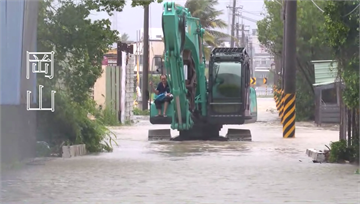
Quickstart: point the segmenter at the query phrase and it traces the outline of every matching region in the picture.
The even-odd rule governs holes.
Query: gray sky
[[[94,20],[99,19],[110,18],[113,25],[113,29],[117,30],[121,33],[126,33],[130,36],[130,40],[136,40],[136,31],[143,28],[143,7],[131,7],[131,0],[127,0],[127,4],[124,8],[123,12],[119,12],[114,15],[110,17],[104,12],[93,12],[90,17],[90,18]],[[244,10],[243,15],[254,20],[260,20],[263,18],[259,13],[264,11],[264,0],[237,0],[237,6],[242,5]],[[162,4],[152,3],[150,6],[150,15],[149,28],[161,28],[161,22]],[[232,0],[219,0],[219,10],[222,10],[224,14],[220,17],[224,20],[230,25],[231,21],[228,16],[230,11],[225,7],[229,5],[232,6]],[[256,28],[256,23],[247,20],[243,20],[245,25],[249,25],[251,29]],[[179,4],[184,5],[186,1],[184,0],[178,0],[174,2]],[[229,30],[224,30],[224,32],[229,33]],[[250,14],[255,13],[256,15]]]

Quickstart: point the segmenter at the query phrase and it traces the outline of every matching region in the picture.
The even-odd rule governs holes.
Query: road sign
[[[250,80],[250,84],[252,85],[256,85],[256,78],[255,77],[251,77]]]
[[[267,78],[265,76],[263,79],[263,83],[266,84],[267,84]]]

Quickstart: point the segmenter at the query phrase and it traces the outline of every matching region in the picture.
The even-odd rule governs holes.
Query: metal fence
[[[268,97],[273,96],[273,90],[256,90],[256,93],[258,97],[265,96],[263,97]]]

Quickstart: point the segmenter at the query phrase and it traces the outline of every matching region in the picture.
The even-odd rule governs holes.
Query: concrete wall
[[[130,121],[134,120],[133,119],[133,104],[134,98],[133,100],[134,88],[134,77],[135,75],[133,69],[134,71],[134,64],[135,60],[134,59],[134,55],[130,55],[128,60],[128,64],[126,66],[125,85],[125,105],[124,109],[125,113],[124,118],[126,120],[121,122]]]
[[[37,16],[38,10],[38,1],[10,0],[1,0],[0,4],[0,35],[0,119],[1,127],[0,131],[1,141],[1,163],[10,163],[27,158],[35,156],[36,132],[36,112],[26,110],[26,91],[30,90],[35,94],[36,76],[31,75],[29,80],[25,79],[26,67],[26,51],[36,51]],[[34,103],[37,97],[34,97]]]

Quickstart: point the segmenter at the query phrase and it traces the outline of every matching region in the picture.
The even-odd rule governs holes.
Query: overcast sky
[[[143,28],[143,7],[131,7],[131,0],[127,0],[127,4],[122,12],[115,13],[116,15],[109,17],[106,13],[102,12],[93,12],[90,17],[90,18],[94,20],[99,19],[110,18],[113,25],[113,29],[117,30],[121,33],[126,33],[130,36],[130,40],[136,40],[136,31]],[[262,16],[259,14],[264,11],[264,0],[237,0],[237,6],[242,5],[244,10],[243,15],[248,18],[255,20],[261,20]],[[152,3],[150,6],[150,15],[149,28],[161,28],[161,22],[162,4]],[[223,11],[224,14],[220,17],[231,25],[231,19],[229,19],[229,12],[230,10],[225,7],[232,6],[232,0],[219,0],[218,9]],[[251,29],[256,28],[256,23],[248,20],[244,20],[244,25],[249,25]],[[184,0],[174,1],[179,4],[184,5],[186,1]],[[230,34],[230,30],[228,29],[223,31]]]

